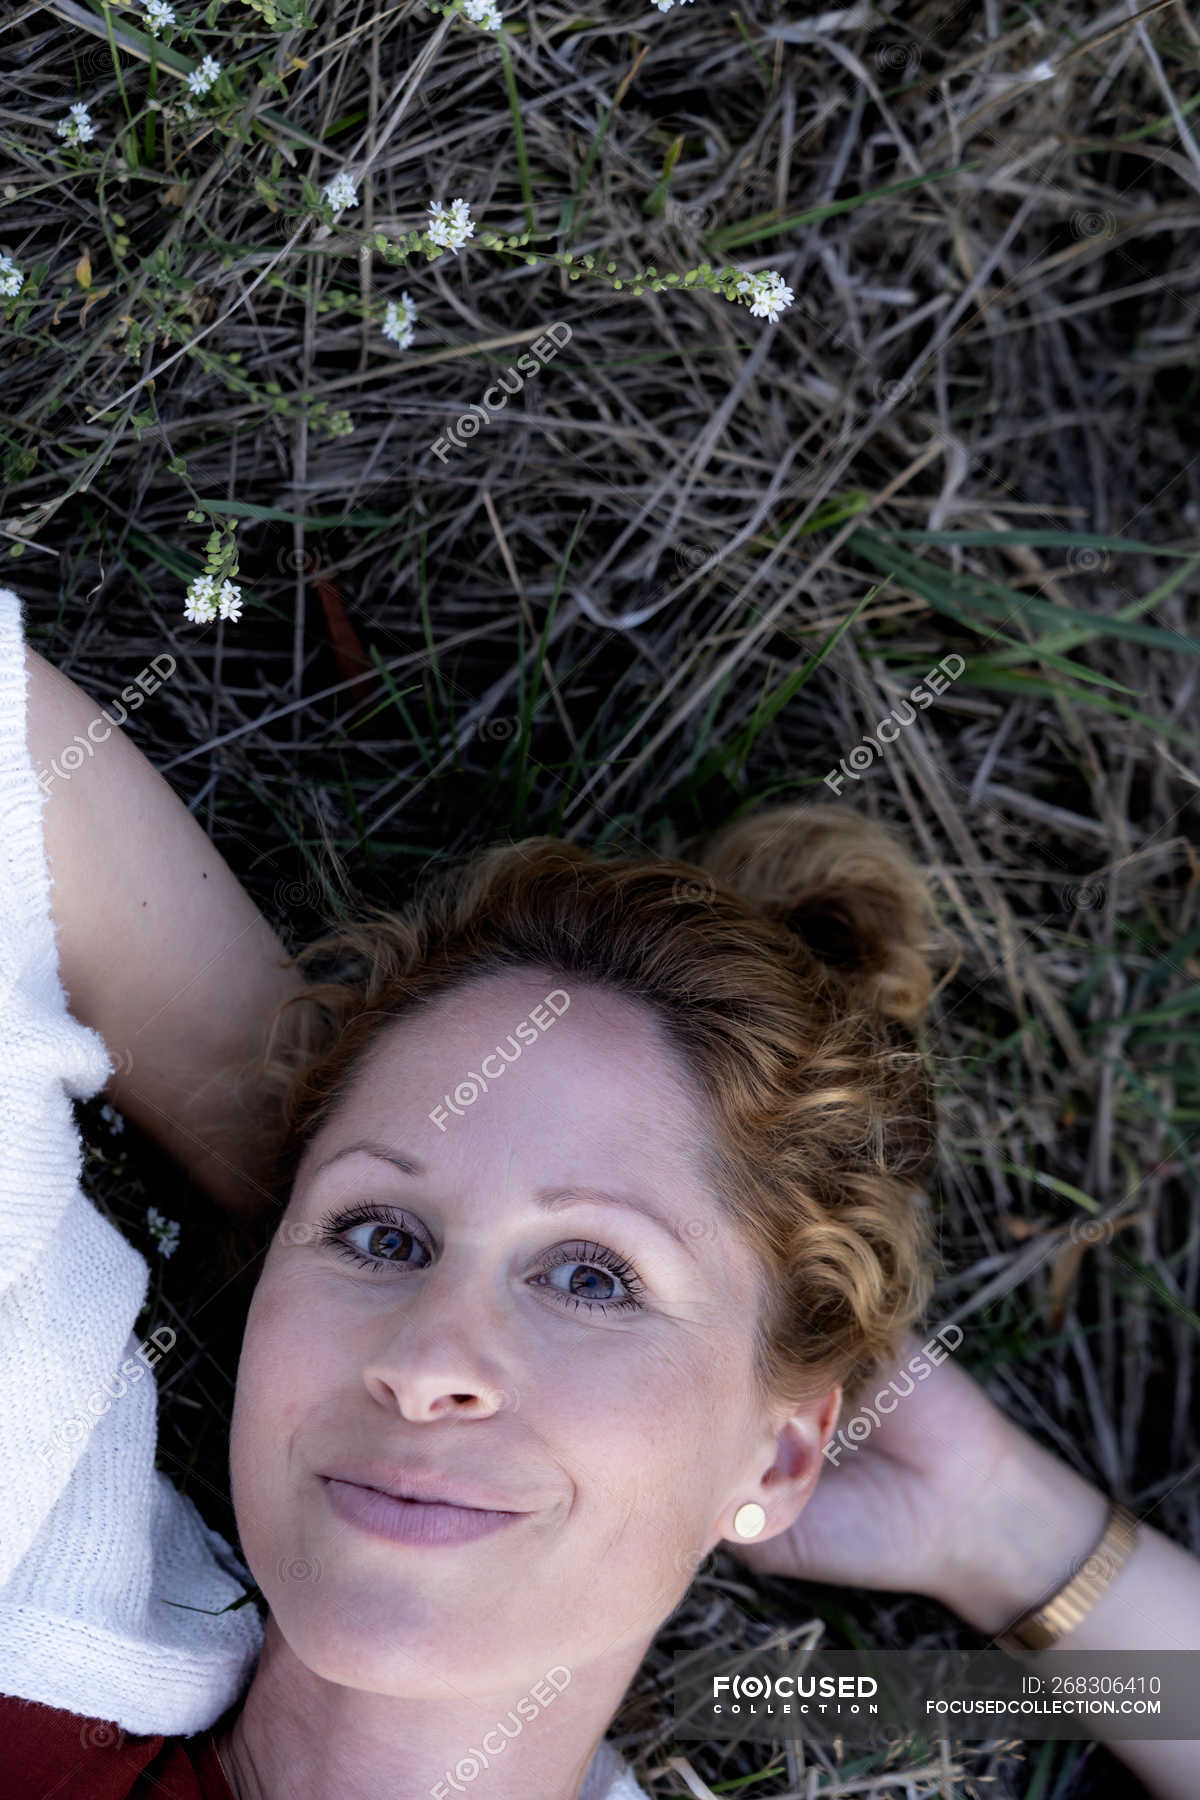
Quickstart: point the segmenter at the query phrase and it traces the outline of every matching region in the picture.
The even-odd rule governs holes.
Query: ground
[[[944,1152],[934,1195],[947,1267],[930,1316],[963,1323],[962,1361],[1014,1418],[1095,1482],[1192,1548],[1200,1545],[1194,1369],[1200,1306],[1193,1144],[1199,1115],[1195,600],[1200,553],[1194,229],[1200,214],[1196,21],[1179,1],[1093,10],[1073,0],[714,7],[512,5],[498,34],[435,7],[211,6],[152,36],[140,7],[46,1],[0,26],[5,95],[0,247],[23,281],[0,302],[2,579],[26,599],[33,643],[103,703],[164,654],[176,667],[127,727],[295,947],[353,892],[398,903],[425,862],[509,835],[552,831],[601,848],[664,849],[767,798],[841,799],[900,826],[927,870],[957,962],[934,1002],[928,1042],[939,1060]],[[615,1731],[649,1793],[704,1792],[983,1796],[1030,1800],[1137,1793],[1119,1763],[1084,1744],[932,1745],[875,1760],[672,1742],[659,1680],[697,1636],[755,1643],[764,1621],[863,1628],[879,1643],[973,1641],[932,1603],[758,1581],[718,1554],[660,1637]],[[152,1259],[151,1311],[182,1334],[161,1386],[161,1465],[229,1535],[225,1442],[245,1277],[229,1282],[207,1206],[131,1128],[119,1133],[89,1105],[88,1189]],[[794,297],[772,322],[710,274],[776,271]],[[206,571],[240,588],[241,617],[189,622],[184,590]],[[940,661],[944,690],[887,742],[877,729]],[[463,199],[474,231],[455,249],[429,242],[430,206]],[[181,1223],[180,1247],[163,1259],[144,1221],[149,1204]],[[83,100],[94,135],[74,146],[54,125]],[[190,98],[185,78],[207,53],[221,64],[216,84]],[[345,172],[356,203],[335,210],[323,191]],[[382,328],[405,293],[416,323]]]

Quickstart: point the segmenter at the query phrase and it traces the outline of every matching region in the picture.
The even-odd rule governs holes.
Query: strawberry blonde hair
[[[488,848],[429,877],[410,903],[399,911],[368,905],[290,958],[304,973],[329,958],[337,970],[278,1008],[266,1056],[255,1067],[278,1102],[267,1161],[275,1227],[306,1145],[333,1113],[375,1042],[392,1022],[479,978],[528,966],[613,991],[648,1007],[699,1093],[712,1132],[705,1163],[722,1209],[756,1258],[764,1279],[754,1363],[762,1397],[800,1405],[836,1382],[852,1397],[880,1364],[898,1356],[903,1333],[924,1313],[932,1283],[933,1249],[925,1186],[936,1158],[935,1088],[916,1031],[932,992],[930,904],[922,875],[893,831],[845,806],[788,804],[760,809],[689,845],[689,857],[609,856],[545,835]],[[280,1029],[293,1007],[303,1015]]]

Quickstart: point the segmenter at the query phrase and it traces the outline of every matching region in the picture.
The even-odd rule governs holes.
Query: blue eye
[[[636,1272],[621,1256],[597,1243],[559,1246],[547,1259],[535,1280],[566,1307],[613,1312],[642,1308],[644,1286]],[[422,1244],[397,1211],[386,1204],[369,1211],[350,1208],[327,1217],[318,1226],[317,1241],[322,1246],[334,1249],[362,1268],[375,1272],[391,1268],[412,1267],[407,1254]],[[592,1272],[592,1287],[570,1292],[546,1279],[555,1269],[573,1265]],[[617,1280],[626,1291],[626,1298],[595,1297],[595,1272],[600,1271],[607,1281]],[[346,1240],[346,1234],[362,1225],[371,1227],[363,1250]]]
[[[599,1301],[588,1297],[585,1289],[583,1296],[546,1284],[562,1301],[575,1307],[600,1305],[603,1311],[616,1311],[640,1308],[644,1287],[636,1273],[622,1258],[597,1243],[578,1246],[564,1246],[554,1252],[544,1272],[548,1273],[557,1268],[571,1265],[592,1271],[601,1270],[609,1281],[616,1277],[626,1289],[630,1297],[623,1300],[608,1300],[602,1296]]]

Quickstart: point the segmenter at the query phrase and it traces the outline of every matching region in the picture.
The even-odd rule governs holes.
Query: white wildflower
[[[221,74],[221,64],[210,54],[205,57],[197,69],[190,72],[187,79],[191,92],[200,96],[209,90]]]
[[[120,1113],[109,1104],[103,1104],[99,1110],[100,1116],[105,1122],[112,1133],[119,1134],[124,1130],[124,1119]]]
[[[215,581],[210,575],[202,575],[195,578],[186,591],[185,617],[192,623],[207,623],[216,618],[218,602]]]
[[[228,580],[222,582],[217,598],[220,618],[236,623],[240,618],[242,609],[241,588]]]
[[[24,275],[9,254],[0,254],[0,296],[12,297],[18,294],[24,282]]]
[[[403,292],[398,302],[394,300],[388,301],[382,328],[383,334],[402,348],[410,348],[413,341],[413,327],[418,317],[416,307],[407,292]]]
[[[659,11],[664,13],[672,8],[677,0],[652,0],[652,4],[656,6]],[[684,4],[691,3],[691,0],[679,0],[679,4]]]
[[[498,30],[502,23],[502,16],[493,0],[462,0],[462,12],[473,23],[487,29]]]
[[[90,141],[95,136],[95,129],[86,104],[81,101],[72,104],[67,115],[60,119],[56,127],[57,133],[73,144]]]
[[[153,35],[157,37],[162,27],[176,24],[176,15],[166,0],[145,0],[145,7],[143,15],[143,22]]]
[[[343,170],[323,189],[323,197],[333,210],[335,215],[348,208],[357,207],[359,202],[355,180],[349,170]]]
[[[463,198],[457,198],[451,202],[449,212],[444,211],[440,201],[429,203],[430,219],[427,228],[428,237],[436,244],[449,249],[454,253],[474,234],[474,223],[470,220],[468,203]]]
[[[146,1213],[146,1223],[151,1233],[158,1241],[160,1252],[164,1258],[169,1257],[178,1245],[180,1236],[180,1226],[178,1221],[168,1219],[155,1208],[150,1206]]]
[[[776,322],[780,313],[794,302],[794,291],[784,283],[781,275],[776,271],[770,270],[755,274],[742,269],[743,279],[738,285],[738,294],[750,296],[747,301],[753,316],[766,318],[771,322]]]
[[[776,322],[781,312],[793,303],[794,297],[793,291],[781,282],[770,288],[760,289],[751,304],[750,309],[753,316],[767,319],[772,323]]]

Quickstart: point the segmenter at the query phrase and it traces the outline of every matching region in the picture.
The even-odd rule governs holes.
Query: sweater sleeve
[[[134,1330],[149,1288],[147,1261],[81,1190],[82,1147],[72,1105],[101,1091],[113,1068],[101,1036],[74,1018],[62,987],[42,818],[47,795],[32,767],[27,734],[27,682],[21,602],[11,590],[0,589],[0,1692],[105,1720],[136,1733],[188,1734],[210,1726],[240,1693],[261,1642],[261,1622],[253,1605],[237,1606],[250,1582],[220,1535],[206,1527],[194,1505],[156,1468],[157,1390],[153,1367],[174,1346],[175,1332],[159,1324],[140,1341]]]
[[[101,1037],[72,1017],[60,979],[41,815],[47,797],[34,775],[26,741],[26,668],[19,602],[10,590],[0,590],[0,1416],[0,1585],[7,1581],[71,1476],[88,1436],[79,1401],[119,1364],[126,1333],[120,1317],[132,1302],[135,1317],[144,1299],[147,1272],[144,1260],[83,1200],[78,1188],[81,1151],[71,1100],[92,1098],[113,1070]],[[95,1301],[98,1292],[118,1299],[101,1323]]]

